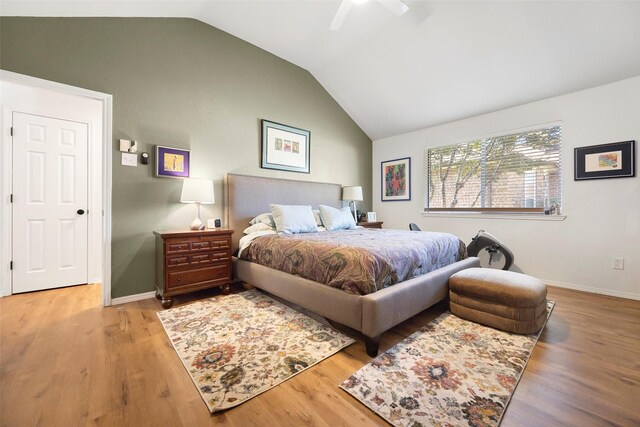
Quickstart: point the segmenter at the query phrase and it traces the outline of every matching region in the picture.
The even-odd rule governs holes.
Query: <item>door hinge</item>
[[[13,270],[13,261],[10,261],[10,270]]]
[[[13,194],[10,194],[10,203],[13,203]]]
[[[10,127],[10,136],[13,136],[14,134],[14,128],[12,127]]]

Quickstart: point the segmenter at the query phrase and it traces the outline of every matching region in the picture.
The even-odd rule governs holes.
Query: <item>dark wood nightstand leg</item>
[[[222,290],[223,295],[229,295],[231,293],[231,289],[230,285],[225,285]]]
[[[170,297],[166,298],[162,297],[161,302],[162,306],[164,309],[168,309],[172,307],[174,301],[173,298]]]

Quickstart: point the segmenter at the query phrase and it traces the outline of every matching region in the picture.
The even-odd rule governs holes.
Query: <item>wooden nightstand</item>
[[[358,222],[357,225],[366,228],[376,228],[381,229],[383,224],[383,222],[381,221],[377,221],[375,222]]]
[[[156,298],[161,300],[163,308],[170,308],[174,302],[172,296],[212,287],[222,287],[225,294],[229,293],[233,278],[232,276],[231,236],[235,230],[221,229],[209,230],[153,232],[156,237]]]

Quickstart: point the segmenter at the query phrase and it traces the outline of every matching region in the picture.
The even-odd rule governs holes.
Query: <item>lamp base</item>
[[[206,227],[205,226],[200,219],[201,218],[196,217],[192,223],[190,225],[190,229],[193,230],[202,230]]]
[[[200,202],[196,202],[197,208],[197,215],[196,217],[190,225],[190,229],[193,230],[202,230],[206,227],[205,226],[201,219],[200,210]]]

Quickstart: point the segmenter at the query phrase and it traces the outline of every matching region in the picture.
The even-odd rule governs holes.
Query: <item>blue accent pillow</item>
[[[342,229],[356,229],[357,227],[351,211],[349,207],[343,207],[342,209],[338,209],[325,205],[319,205],[320,214],[321,214],[322,221],[327,230],[332,231]]]

